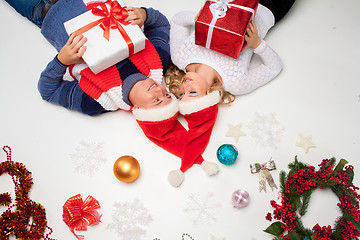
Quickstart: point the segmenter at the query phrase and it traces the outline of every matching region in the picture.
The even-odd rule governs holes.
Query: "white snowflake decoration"
[[[115,209],[112,214],[112,223],[107,226],[108,229],[117,233],[119,237],[120,237],[124,240],[143,240],[146,233],[145,227],[147,227],[153,220],[152,216],[148,212],[147,208],[145,208],[141,201],[137,199],[133,200],[135,201],[122,203],[116,202],[114,205]]]
[[[104,153],[102,149],[103,147],[103,143],[96,143],[92,142],[92,143],[81,141],[77,147],[74,152],[69,154],[70,157],[73,161],[73,165],[74,171],[80,173],[92,176],[98,171],[99,171],[101,165],[105,164],[107,160]]]
[[[284,131],[284,129],[280,124],[280,122],[276,119],[276,115],[275,113],[271,113],[262,115],[258,113],[255,113],[255,117],[254,118],[248,125],[248,127],[250,131],[250,135],[254,138],[257,143],[258,144],[264,147],[271,147],[276,149],[279,142],[281,142],[281,138]]]
[[[193,194],[189,194],[187,204],[184,210],[187,215],[189,215],[192,220],[194,224],[203,223],[207,224],[208,223],[212,222],[216,222],[216,218],[215,216],[218,210],[222,207],[221,204],[215,202],[213,198],[214,198],[214,194],[213,193],[209,193],[205,196],[203,196],[197,193],[191,193]]]

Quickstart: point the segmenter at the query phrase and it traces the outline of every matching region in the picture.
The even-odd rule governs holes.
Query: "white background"
[[[156,146],[146,139],[130,113],[118,111],[95,117],[90,117],[43,101],[37,90],[37,81],[41,72],[57,52],[43,37],[38,28],[16,12],[4,1],[0,1],[0,25],[1,29],[0,46],[0,146],[9,145],[13,151],[12,160],[24,163],[32,173],[34,183],[29,197],[44,206],[47,213],[48,225],[55,231],[50,237],[58,239],[76,239],[62,220],[62,206],[69,197],[80,194],[85,198],[90,195],[96,198],[101,204],[102,223],[84,232],[86,239],[128,239],[131,234],[122,229],[119,234],[106,227],[113,222],[114,202],[130,206],[138,200],[145,209],[142,213],[152,216],[152,221],[144,227],[145,235],[141,239],[180,240],[183,233],[187,233],[197,240],[207,240],[214,236],[219,239],[233,240],[244,239],[272,239],[270,235],[262,231],[270,224],[265,218],[266,213],[272,210],[269,201],[278,199],[278,191],[258,192],[258,174],[252,175],[249,170],[249,163],[263,163],[272,157],[277,165],[277,170],[271,172],[277,184],[280,170],[288,171],[287,165],[297,155],[300,160],[315,166],[323,159],[333,157],[347,159],[355,168],[355,184],[359,186],[360,163],[359,159],[360,135],[360,78],[358,57],[360,53],[360,16],[358,12],[360,4],[359,0],[297,0],[288,15],[267,34],[266,41],[280,56],[284,63],[284,69],[277,78],[265,86],[247,95],[238,97],[230,107],[220,107],[218,116],[210,142],[203,155],[204,159],[219,163],[220,171],[215,177],[207,177],[199,166],[194,166],[185,173],[185,180],[179,188],[172,188],[167,181],[168,172],[179,167],[180,160]],[[335,219],[340,213],[336,206],[337,198],[329,191],[317,190],[313,195],[308,214],[304,218],[304,224],[310,228],[318,222],[322,225],[333,224]],[[127,0],[126,4],[136,6],[152,6],[165,14],[169,19],[177,12],[183,10],[198,10],[203,4],[202,0],[163,1],[157,0]],[[141,173],[138,179],[129,185],[114,178],[112,169],[114,162],[122,155],[133,155],[141,164]],[[230,166],[221,165],[216,158],[216,149],[223,143],[234,144],[240,152],[237,162]],[[234,209],[231,200],[232,193],[240,188],[247,190],[251,197],[251,203],[244,209]],[[308,153],[296,145],[299,133],[305,136],[311,135],[316,148],[310,148]],[[237,141],[227,136],[228,124],[242,124],[242,129],[246,134]],[[10,176],[4,174],[0,179],[0,193],[14,191]],[[130,227],[137,227],[137,218],[120,221],[122,227],[127,221]],[[274,137],[273,146],[260,144],[267,137]],[[195,195],[202,199],[198,207],[190,198]],[[96,164],[93,174],[89,174],[92,156]],[[84,158],[74,155],[83,154],[85,159],[79,171],[76,164]],[[0,161],[6,161],[6,154],[0,150]],[[259,129],[267,123],[271,124],[265,130]],[[256,122],[257,116],[266,121]],[[0,213],[6,209],[0,206]],[[186,210],[195,207],[193,211]]]

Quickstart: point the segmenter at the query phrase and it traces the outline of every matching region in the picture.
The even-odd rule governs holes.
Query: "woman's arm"
[[[180,45],[183,41],[189,37],[192,32],[191,26],[192,28],[195,24],[195,20],[196,14],[195,12],[183,11],[185,12],[180,12],[175,15],[172,19],[170,25],[171,23],[170,36],[170,43],[172,48],[172,46],[176,47]]]
[[[254,90],[270,81],[278,75],[282,69],[283,66],[280,58],[273,49],[268,46],[265,41],[260,39],[257,27],[254,22],[250,22],[249,26],[246,33],[245,40],[246,42],[243,47],[242,52],[249,48],[252,48],[254,53],[260,56],[263,62],[262,64],[252,69],[247,69],[247,71],[241,79],[232,81],[229,91],[233,94],[240,95],[248,93]]]
[[[254,48],[254,53],[260,56],[263,62],[263,63],[256,67],[247,71],[244,76],[229,84],[229,88],[228,91],[235,95],[241,95],[246,94],[264,85],[276,77],[281,71],[283,67],[282,61],[276,52],[270,47],[267,44],[263,39],[261,43],[255,50]]]
[[[173,62],[177,65],[179,64],[177,61],[177,53],[178,51],[184,43],[186,39],[188,39],[192,32],[192,27],[194,26],[195,22],[196,13],[194,12],[184,11],[186,12],[181,12],[176,14],[172,19],[170,25],[171,25],[170,34],[170,46],[171,54]]]

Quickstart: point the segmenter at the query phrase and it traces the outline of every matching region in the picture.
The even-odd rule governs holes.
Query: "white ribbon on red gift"
[[[205,47],[209,49],[211,44],[213,32],[214,27],[218,19],[225,17],[228,9],[229,8],[233,7],[247,11],[252,13],[252,18],[253,20],[255,14],[255,10],[251,8],[245,6],[234,4],[229,3],[235,0],[206,0],[212,2],[213,2],[209,7],[213,17],[209,25],[206,44]]]

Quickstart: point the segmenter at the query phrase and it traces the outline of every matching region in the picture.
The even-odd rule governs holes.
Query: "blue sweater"
[[[81,90],[77,81],[70,81],[64,80],[65,71],[69,66],[64,65],[55,57],[47,66],[41,74],[38,84],[38,89],[41,95],[44,100],[52,103],[57,104],[69,109],[73,109],[89,115],[96,115],[107,111],[95,100]],[[69,37],[64,27],[65,22],[87,11],[88,10],[82,0],[59,0],[48,12],[43,22],[41,31],[45,38],[59,51],[66,43]],[[169,36],[170,26],[166,17],[158,11],[151,8],[144,8],[146,11],[147,18],[144,24],[144,34],[151,42],[159,54],[163,65],[164,72],[169,65],[170,59]],[[136,82],[126,82],[127,77],[135,73],[141,73],[128,58],[116,64],[116,65],[123,83],[123,91],[124,101],[131,104],[128,98],[129,91]]]

